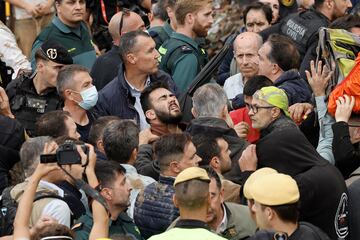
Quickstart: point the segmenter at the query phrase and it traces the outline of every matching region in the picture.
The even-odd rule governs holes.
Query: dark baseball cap
[[[73,60],[72,58],[66,49],[59,43],[53,40],[48,40],[42,44],[40,48],[45,56],[49,59],[48,60],[61,64],[70,65],[68,64],[73,64]]]

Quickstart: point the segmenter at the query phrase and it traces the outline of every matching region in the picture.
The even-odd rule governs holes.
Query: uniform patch
[[[346,193],[343,193],[340,200],[337,211],[335,216],[334,223],[336,232],[339,239],[345,239],[349,232],[348,225],[348,197]]]
[[[79,222],[81,223],[78,223],[74,225],[72,225],[74,226],[70,229],[74,231],[82,229],[82,227],[83,223]]]
[[[193,50],[189,47],[185,45],[181,47],[181,51],[185,53],[193,52],[191,51]]]
[[[281,4],[287,7],[290,7],[294,5],[295,1],[296,0],[280,0]]]
[[[46,53],[49,59],[53,60],[57,58],[57,49],[53,48],[48,48],[50,49],[47,49]]]

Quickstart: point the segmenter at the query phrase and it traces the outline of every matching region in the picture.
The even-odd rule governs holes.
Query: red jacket
[[[252,127],[252,123],[250,118],[248,114],[248,109],[245,107],[232,111],[229,113],[232,120],[235,125],[238,123],[243,121],[244,122],[248,123],[249,127],[249,132],[247,136],[247,140],[251,143],[254,143],[258,141],[260,137],[260,135],[259,131],[253,128]]]

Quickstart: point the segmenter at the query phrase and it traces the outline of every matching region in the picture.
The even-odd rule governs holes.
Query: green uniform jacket
[[[256,230],[256,225],[250,216],[250,212],[247,206],[242,205],[234,203],[228,202],[224,203],[227,215],[228,222],[225,230],[221,234],[222,237],[232,240],[238,240],[245,239],[250,236],[254,235]]]
[[[222,232],[218,234],[226,239],[233,240],[242,240],[247,238],[255,234],[256,230],[256,225],[250,216],[250,212],[247,206],[242,205],[234,203],[226,202],[224,205],[226,210],[227,222],[226,229]],[[174,228],[177,222],[178,222],[180,218],[179,216],[168,228],[168,230]]]
[[[40,47],[42,43],[50,39],[56,41],[66,48],[73,58],[74,64],[78,64],[84,66],[90,70],[96,59],[96,54],[91,42],[91,38],[85,23],[81,23],[79,27],[74,29],[69,27],[61,22],[59,18],[55,16],[50,24],[45,28],[42,31],[36,38],[32,47],[31,58],[32,69],[36,69],[35,60],[35,54],[36,50]]]
[[[148,31],[150,36],[152,37],[156,44],[156,49],[159,49],[162,44],[169,39],[171,35],[174,31],[169,23],[169,19],[167,22],[165,22],[163,26],[156,26],[151,28],[150,27]]]
[[[110,221],[109,226],[109,237],[114,234],[122,234],[130,236],[134,239],[143,240],[138,229],[131,218],[127,214],[123,212],[121,213],[116,221]],[[75,240],[88,240],[93,224],[93,219],[91,213],[87,212],[86,214],[79,218],[79,219],[72,229],[75,234]]]
[[[171,75],[181,93],[182,92],[185,92],[201,69],[208,61],[207,55],[204,49],[200,48],[198,43],[194,40],[189,37],[179,33],[173,32],[169,40],[167,41],[159,48],[159,52],[161,56],[160,68],[164,71]]]

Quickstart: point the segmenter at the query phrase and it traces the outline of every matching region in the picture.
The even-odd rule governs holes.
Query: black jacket
[[[343,122],[335,122],[332,126],[334,136],[333,137],[332,147],[335,160],[335,164],[341,172],[346,180],[351,173],[357,169],[360,165],[360,158],[359,143],[353,145],[350,140],[349,127],[347,123]]]
[[[348,215],[347,192],[346,186],[343,178],[338,170],[332,165],[321,157],[308,141],[295,124],[288,117],[281,117],[273,122],[265,129],[261,131],[261,138],[257,144],[256,149],[258,160],[258,168],[269,167],[276,169],[278,172],[290,175],[295,179],[299,187],[300,193],[300,220],[309,222],[320,228],[325,232],[333,239],[337,239],[339,235],[343,237],[347,234]]]
[[[12,112],[16,118],[22,125],[30,136],[34,136],[35,126],[36,120],[43,114],[55,110],[62,109],[63,103],[56,90],[56,88],[52,88],[46,89],[42,95],[39,95],[37,92],[33,82],[35,76],[34,74],[31,76],[23,75],[9,83],[6,89],[6,92],[9,98],[10,105]]]
[[[103,88],[111,81],[115,78],[116,78],[119,68],[119,67],[122,63],[119,52],[119,47],[114,45],[113,45],[111,49],[103,55],[99,57],[98,57],[93,66],[90,74],[93,79],[93,82],[99,92],[102,88]]]
[[[284,90],[288,97],[289,102],[289,106],[294,105],[292,104],[298,103],[309,102],[311,99],[311,92],[308,83],[303,80],[300,76],[298,71],[294,69],[285,72],[274,82],[274,86]]]
[[[139,116],[134,106],[135,102],[135,98],[131,96],[130,92],[129,87],[124,78],[124,72],[123,65],[120,64],[117,78],[114,79],[102,89],[99,93],[99,98],[97,103],[95,107],[95,111],[101,116],[105,116],[112,115],[117,116],[123,119],[135,119],[139,125]],[[171,90],[176,94],[176,87],[174,82],[169,75],[164,72],[160,70],[158,72],[150,76],[150,81],[153,82],[159,81],[163,81],[167,82]]]
[[[0,175],[0,194],[3,190],[3,189],[9,185],[8,180],[8,174],[10,169],[20,160],[19,151],[25,139],[24,129],[17,120],[16,120],[0,115]]]

